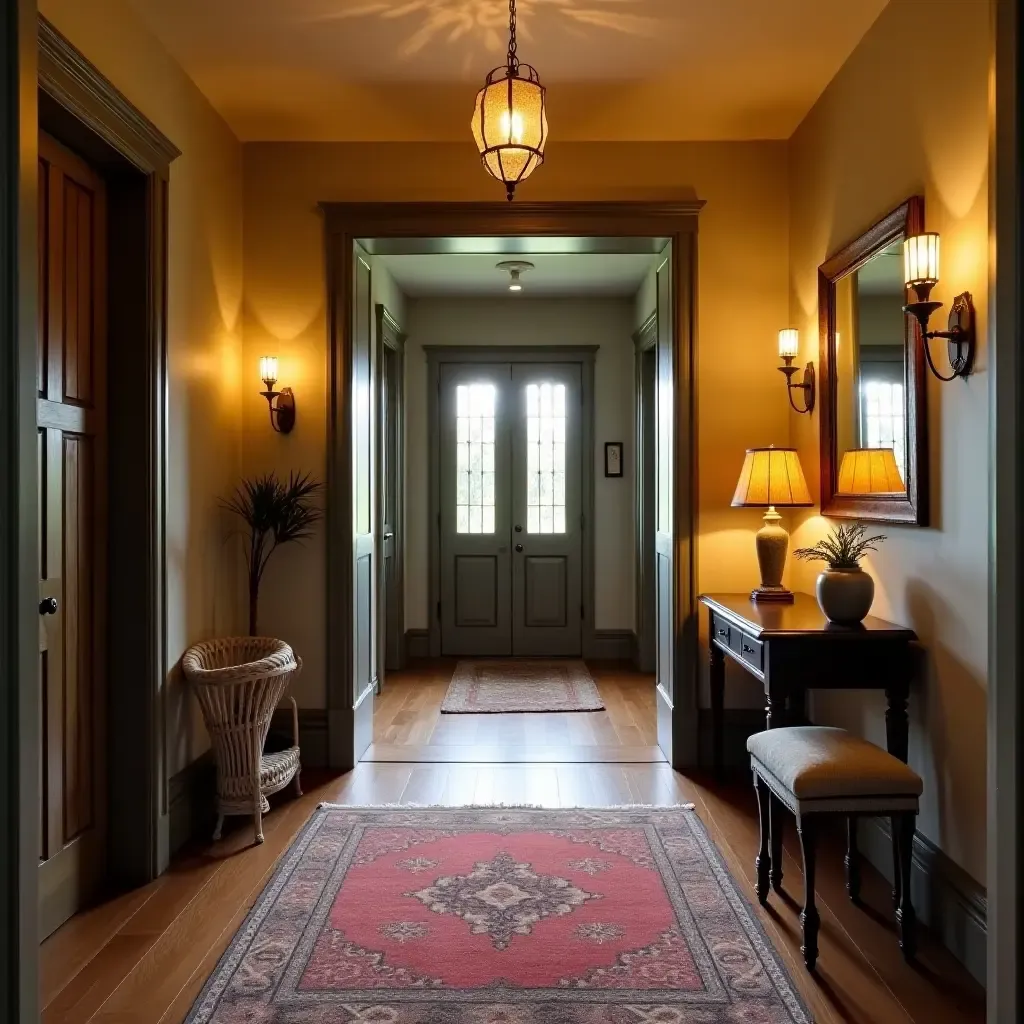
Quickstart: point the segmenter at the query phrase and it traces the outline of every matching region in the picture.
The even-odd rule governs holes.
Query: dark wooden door
[[[47,137],[40,137],[39,188],[39,313],[37,379],[39,494],[40,635],[39,676],[41,691],[40,935],[45,936],[91,900],[103,876],[106,841],[106,819],[104,643],[106,596],[103,567],[105,559],[106,334],[106,210],[103,180],[84,162]]]

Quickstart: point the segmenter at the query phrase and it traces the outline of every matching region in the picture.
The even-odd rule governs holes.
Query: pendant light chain
[[[519,63],[517,55],[516,24],[516,0],[510,0],[509,5],[509,21],[510,33],[509,46],[507,58],[509,71],[511,75],[518,75]]]

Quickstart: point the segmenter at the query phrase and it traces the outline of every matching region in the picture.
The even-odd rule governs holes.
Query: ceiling
[[[242,140],[371,141],[465,141],[475,92],[489,69],[502,63],[507,44],[508,0],[129,0]],[[888,0],[518,0],[519,58],[536,66],[548,90],[553,139],[599,141],[648,141],[788,138],[884,7]]]
[[[660,257],[643,254],[583,254],[515,253],[511,254],[449,254],[388,255],[378,257],[407,297],[445,296],[454,297],[501,297],[518,298],[599,296],[608,297],[631,297],[635,295],[648,272]],[[522,276],[522,293],[509,292],[510,275],[496,269],[497,262],[510,258],[532,262],[536,267]]]

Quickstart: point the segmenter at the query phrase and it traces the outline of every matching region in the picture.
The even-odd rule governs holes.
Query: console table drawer
[[[730,647],[732,643],[732,636],[739,632],[732,627],[725,621],[719,618],[712,616],[710,624],[711,633],[711,637],[720,644],[725,647]]]
[[[750,665],[756,670],[761,671],[763,667],[763,645],[760,641],[734,630],[737,641],[738,653],[744,662]]]

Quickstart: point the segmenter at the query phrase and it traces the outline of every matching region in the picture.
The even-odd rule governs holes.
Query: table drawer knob
[[[751,654],[755,653],[754,649],[748,645],[744,643],[742,646],[743,653]]]
[[[718,635],[722,637],[728,637],[729,633],[728,629],[723,628],[719,628],[717,631]]]

